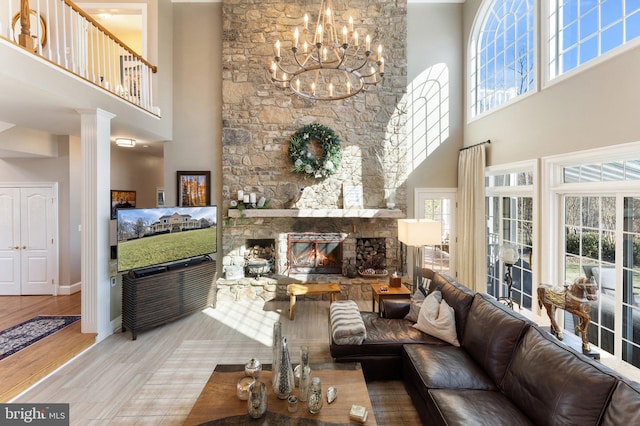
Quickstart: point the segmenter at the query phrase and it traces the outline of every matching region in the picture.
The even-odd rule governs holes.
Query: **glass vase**
[[[309,361],[309,350],[308,346],[302,346],[301,349],[300,377],[299,382],[299,400],[304,402],[307,401],[308,393],[311,381],[311,371]]]
[[[309,389],[307,401],[307,406],[310,413],[315,414],[319,413],[323,405],[323,400],[321,382],[319,377],[313,377]]]
[[[274,373],[275,378],[274,379],[273,390],[278,398],[284,400],[294,391],[294,375],[287,344],[287,339],[283,337],[281,341],[280,354],[278,358],[278,366]]]
[[[278,370],[278,359],[280,355],[280,350],[282,338],[282,324],[280,321],[276,321],[273,326],[273,331],[272,354],[272,387],[275,388],[276,373]]]
[[[262,417],[266,413],[267,409],[267,389],[265,383],[257,381],[250,385],[250,390],[249,397],[247,401],[248,413],[250,417],[256,419]]]

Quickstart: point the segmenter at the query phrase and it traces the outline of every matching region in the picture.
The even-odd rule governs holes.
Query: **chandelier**
[[[349,17],[348,25],[343,26],[339,37],[335,21],[331,0],[322,0],[314,32],[309,30],[309,14],[304,15],[302,32],[296,27],[291,40],[291,56],[285,65],[280,51],[284,48],[278,39],[274,47],[274,56],[269,72],[270,80],[275,86],[291,92],[303,98],[314,100],[337,100],[349,98],[369,89],[383,80],[385,63],[382,54],[382,45],[378,46],[376,55],[372,55],[370,34],[365,36],[363,47],[360,33],[354,29],[353,17]]]

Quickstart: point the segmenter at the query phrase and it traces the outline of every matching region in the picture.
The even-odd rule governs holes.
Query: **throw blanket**
[[[332,303],[330,309],[330,317],[332,336],[334,343],[341,345],[355,344],[360,345],[366,338],[366,329],[356,301],[350,300],[341,300]]]

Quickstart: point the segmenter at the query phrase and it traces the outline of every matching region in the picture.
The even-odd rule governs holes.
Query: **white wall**
[[[117,190],[136,191],[136,207],[154,207],[157,205],[156,201],[156,189],[164,186],[164,172],[163,157],[154,155],[150,155],[127,148],[119,147],[112,144],[111,149],[111,190]]]
[[[409,176],[407,189],[408,201],[408,216],[413,218],[414,204],[414,189],[427,187],[436,188],[449,188],[457,186],[457,165],[458,153],[463,141],[462,98],[462,75],[463,70],[462,57],[462,4],[442,4],[421,4],[408,4],[407,26],[408,30],[407,48],[408,68],[408,82],[412,81],[427,68],[440,63],[446,64],[449,71],[449,136],[436,151]]]
[[[636,47],[613,58],[540,91],[506,107],[466,124],[464,131],[464,144],[470,145],[490,138],[492,142],[487,151],[488,166],[564,153],[640,140],[640,126],[638,100],[640,93],[640,81],[637,76],[640,65],[640,47]],[[481,0],[467,0],[464,6],[464,46],[466,52],[473,19]]]

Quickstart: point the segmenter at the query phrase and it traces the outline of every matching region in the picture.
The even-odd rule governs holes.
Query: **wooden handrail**
[[[151,64],[141,56],[135,52],[117,37],[74,3],[70,0],[63,0],[64,3],[92,24],[108,37],[130,53],[134,57],[149,68],[153,73],[157,73],[157,66]],[[29,0],[21,0],[20,9],[20,16],[21,32],[19,36],[19,44],[28,49],[33,50],[33,40],[30,33],[30,11]]]
[[[157,73],[157,66],[153,65],[132,50],[123,42],[120,39],[99,23],[70,0],[63,0],[65,4],[66,4],[99,29],[116,43],[128,51],[136,58],[143,63],[149,67],[153,73]],[[22,0],[25,1],[28,3],[28,0]]]

